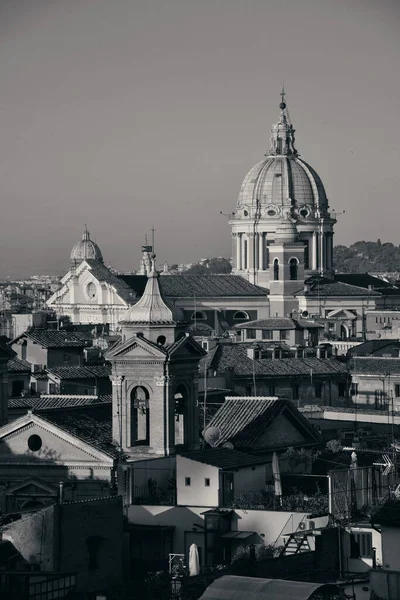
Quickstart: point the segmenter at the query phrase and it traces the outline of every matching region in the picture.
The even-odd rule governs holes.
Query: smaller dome
[[[80,263],[85,260],[94,260],[103,263],[103,259],[102,254],[98,245],[90,239],[90,234],[85,224],[85,229],[81,240],[74,245],[71,252],[70,259],[71,263],[75,265]]]
[[[275,238],[275,243],[287,243],[296,242],[298,234],[296,226],[294,222],[288,217],[280,222],[276,229]]]

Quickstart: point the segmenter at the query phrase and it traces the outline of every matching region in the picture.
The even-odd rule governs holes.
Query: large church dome
[[[80,263],[85,260],[95,260],[102,263],[103,259],[101,251],[98,245],[90,239],[90,234],[85,225],[85,229],[81,240],[75,244],[71,251],[70,260],[71,264],[75,265]]]
[[[250,169],[243,182],[239,195],[237,206],[236,218],[254,218],[256,211],[259,218],[279,221],[288,214],[297,220],[301,220],[324,215],[327,211],[328,202],[323,184],[320,178],[311,166],[299,158],[299,154],[294,145],[295,139],[294,135],[295,131],[289,120],[286,103],[282,101],[280,105],[281,112],[279,122],[273,125],[271,132],[271,147],[265,158]]]

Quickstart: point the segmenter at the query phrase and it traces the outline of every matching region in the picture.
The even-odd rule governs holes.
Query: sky
[[[102,251],[106,263],[123,272],[138,268],[146,232],[154,227],[158,263],[194,262],[205,256],[231,256],[231,240],[227,214],[235,210],[240,185],[250,167],[261,159],[269,147],[270,127],[279,117],[280,89],[284,80],[289,111],[296,130],[296,145],[303,159],[313,166],[323,180],[331,207],[339,213],[334,243],[349,244],[361,239],[400,242],[398,228],[400,176],[398,147],[400,103],[400,2],[393,0],[0,0],[0,278],[66,272],[71,248],[80,239],[85,222]]]

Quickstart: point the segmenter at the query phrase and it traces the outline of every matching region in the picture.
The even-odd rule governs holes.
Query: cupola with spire
[[[151,254],[151,265],[145,289],[141,297],[136,304],[131,307],[124,320],[120,322],[123,339],[127,339],[133,335],[137,334],[142,335],[149,340],[157,343],[161,345],[173,343],[176,339],[178,334],[182,333],[185,329],[187,324],[182,309],[168,303],[165,298],[160,287],[159,274],[156,269],[155,264],[155,254]]]
[[[76,243],[72,249],[70,256],[70,260],[71,266],[75,267],[85,260],[93,260],[98,262],[103,263],[103,257],[100,249],[98,245],[90,238],[90,234],[85,223],[84,232],[80,241]]]

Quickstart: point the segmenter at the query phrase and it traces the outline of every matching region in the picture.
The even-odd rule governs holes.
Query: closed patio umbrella
[[[194,576],[199,575],[200,571],[200,565],[198,549],[197,545],[194,543],[190,545],[189,552],[189,573],[191,577]]]
[[[282,503],[282,488],[280,471],[279,466],[279,461],[278,456],[276,452],[273,453],[272,462],[272,469],[274,481],[274,486],[275,496],[279,498],[279,502]]]

